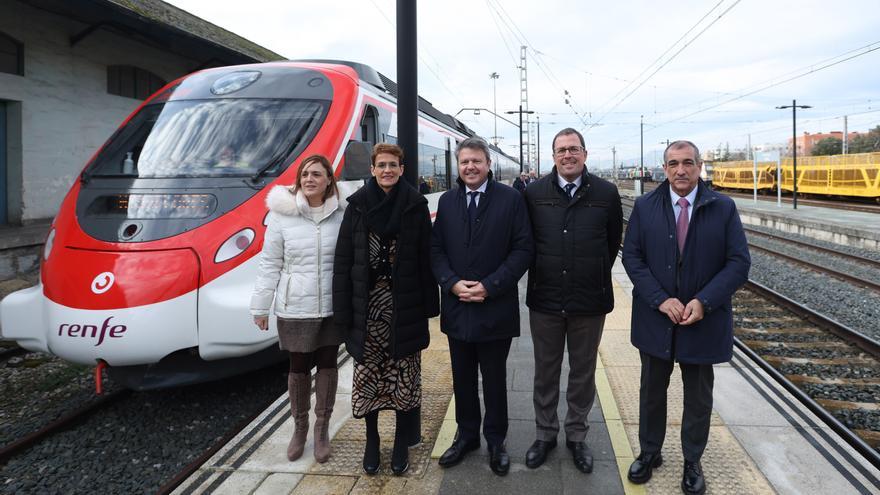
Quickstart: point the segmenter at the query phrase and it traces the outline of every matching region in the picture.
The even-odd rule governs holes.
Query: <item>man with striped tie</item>
[[[681,370],[684,396],[684,409],[681,424],[681,444],[684,460],[681,488],[684,493],[702,495],[706,487],[700,459],[708,442],[714,377],[712,364],[730,361],[732,354],[732,294],[747,280],[750,260],[746,238],[733,200],[710,189],[700,180],[701,162],[699,151],[691,141],[674,141],[664,151],[664,168],[667,179],[655,190],[637,200],[629,220],[623,248],[623,264],[633,284],[631,341],[640,351],[641,365],[639,436],[640,454],[630,467],[628,479],[636,484],[646,483],[651,477],[652,470],[662,465],[661,449],[666,433],[667,388],[676,360]]]

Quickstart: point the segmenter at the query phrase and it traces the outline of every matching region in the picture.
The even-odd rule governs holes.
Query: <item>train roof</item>
[[[355,70],[361,80],[396,98],[398,97],[398,87],[397,83],[368,65],[353,61],[329,59],[298,59],[294,62],[308,62],[345,65]],[[476,136],[475,132],[460,121],[454,117],[441,111],[435,107],[427,100],[420,96],[418,96],[418,106],[419,110],[437,121],[468,136]],[[496,146],[489,144],[492,150],[518,163],[518,160],[510,156]]]

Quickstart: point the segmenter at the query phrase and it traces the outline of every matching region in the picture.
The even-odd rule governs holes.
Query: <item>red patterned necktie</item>
[[[683,197],[678,200],[677,204],[681,207],[676,226],[676,232],[679,249],[682,254],[684,248],[687,235],[689,222],[688,219],[688,213],[687,209],[690,204],[686,198]]]

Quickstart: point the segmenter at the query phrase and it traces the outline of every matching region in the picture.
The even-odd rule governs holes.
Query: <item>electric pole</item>
[[[795,100],[793,99],[791,105],[777,106],[776,109],[785,109],[792,108],[793,136],[792,146],[793,168],[793,209],[797,209],[797,184],[798,180],[796,164],[797,164],[797,144],[796,121],[796,108],[806,109],[813,108],[808,105],[797,105]]]

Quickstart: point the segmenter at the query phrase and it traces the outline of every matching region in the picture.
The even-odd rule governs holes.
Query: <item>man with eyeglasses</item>
[[[527,297],[535,363],[533,398],[536,420],[536,439],[525,455],[528,468],[537,468],[544,463],[549,452],[556,447],[559,428],[557,410],[561,364],[567,343],[570,369],[566,397],[568,407],[564,424],[566,443],[577,469],[585,473],[593,472],[593,459],[585,440],[588,432],[587,416],[594,402],[596,358],[606,316],[614,306],[611,278],[611,268],[617,256],[622,234],[622,211],[619,193],[614,185],[588,172],[585,165],[587,153],[583,136],[571,127],[560,131],[553,139],[554,170],[526,188],[526,196],[537,254],[529,270]]]

